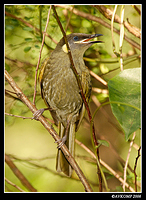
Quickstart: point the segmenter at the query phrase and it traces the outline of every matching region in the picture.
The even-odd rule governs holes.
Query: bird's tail
[[[56,164],[56,169],[58,172],[62,172],[66,175],[70,177],[72,174],[72,168],[61,150],[62,149],[58,149]],[[74,153],[75,141],[75,124],[72,124],[71,122],[69,129],[66,142],[65,143],[69,150],[72,156],[74,157]],[[65,133],[66,128],[60,123],[59,126],[59,134],[62,139]]]

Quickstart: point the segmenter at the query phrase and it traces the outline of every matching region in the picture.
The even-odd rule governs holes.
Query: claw
[[[58,146],[57,146],[58,149],[61,148],[65,143],[67,138],[67,135],[65,135],[64,137],[54,142],[57,143],[60,142],[60,144],[58,144]],[[61,141],[61,142],[60,142]]]
[[[33,114],[33,118],[32,119],[38,120],[39,116],[42,115],[45,109],[43,108],[38,110]]]

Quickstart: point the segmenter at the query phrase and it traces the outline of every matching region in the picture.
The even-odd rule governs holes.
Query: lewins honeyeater
[[[85,112],[85,106],[82,99],[76,78],[71,68],[71,64],[66,45],[63,37],[57,45],[55,49],[51,54],[49,58],[45,59],[41,67],[39,78],[41,89],[41,95],[50,111],[55,123],[59,128],[59,134],[61,138],[62,143],[58,147],[57,159],[56,168],[58,172],[62,172],[68,176],[72,176],[72,168],[66,159],[60,148],[64,143],[65,143],[73,157],[74,155],[75,132],[77,131],[82,120]],[[103,41],[91,41],[91,39],[103,35],[101,34],[91,34],[75,33],[71,34],[67,36],[68,43],[70,48],[73,59],[74,65],[78,73],[86,100],[88,102],[90,97],[91,91],[91,80],[89,72],[83,60],[83,54],[92,44],[101,42]]]

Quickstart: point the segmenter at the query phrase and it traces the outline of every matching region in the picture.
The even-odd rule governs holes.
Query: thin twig
[[[140,156],[141,145],[138,150],[138,154],[135,161],[134,169],[135,183],[135,192],[137,192],[137,178],[136,169],[138,160]]]
[[[126,172],[129,159],[132,146],[136,135],[136,134],[134,131],[132,139],[130,143],[129,152],[128,150],[127,158],[125,163],[124,172],[124,179],[123,186],[123,190],[125,193],[125,189],[126,177]]]
[[[136,5],[132,5],[133,8],[134,6],[134,9],[139,13],[137,14],[141,15],[141,11]]]
[[[32,119],[32,117],[27,117],[16,115],[8,113],[5,113],[5,115],[6,115],[19,118],[26,119]]]
[[[91,76],[93,76],[93,77],[104,85],[107,86],[107,82],[99,76],[93,72],[94,71],[89,70]]]
[[[16,188],[17,189],[21,192],[26,192],[20,188],[20,187],[13,183],[5,177],[5,181],[9,184]]]
[[[41,47],[38,61],[35,74],[35,80],[34,87],[34,91],[33,104],[35,104],[36,91],[37,79],[37,74],[40,62],[41,58],[41,55],[44,43],[45,39],[45,37],[48,25],[49,21],[50,14],[51,8],[52,7],[50,4],[50,8],[49,8],[47,20],[44,32],[43,33],[43,38]]]
[[[70,20],[73,13],[74,6],[73,4],[72,10],[66,24],[65,31],[66,33]]]
[[[78,165],[72,156],[65,144],[61,146],[61,149],[65,156],[68,161],[72,167],[75,171],[82,183],[84,187],[87,192],[91,192],[93,191],[88,182],[82,171],[79,167]],[[11,87],[13,88],[14,92],[16,92],[17,97],[20,98],[23,103],[29,108],[32,113],[35,113],[37,110],[34,104],[28,99],[17,85],[13,79],[5,69],[5,78],[8,82]],[[60,145],[61,139],[54,129],[53,128],[46,120],[42,115],[38,117],[38,119],[51,135],[54,139],[56,141],[60,141],[58,142]]]
[[[62,32],[66,46],[67,46],[68,51],[71,64],[71,68],[73,71],[77,81],[79,87],[80,93],[86,108],[89,118],[89,119],[92,129],[93,138],[95,147],[99,146],[98,145],[98,144],[95,133],[95,129],[91,114],[89,107],[84,94],[83,91],[80,79],[78,75],[78,73],[74,65],[74,64],[71,52],[67,39],[66,34],[59,19],[59,18],[54,5],[52,5],[52,10],[53,8],[54,14],[55,16],[59,26]],[[102,179],[100,169],[97,163],[98,170],[99,184],[99,190],[101,193],[102,189]],[[96,150],[98,159],[99,161],[99,150],[97,147]]]
[[[124,36],[124,27],[123,23],[124,19],[124,6],[123,4],[121,10],[121,14],[120,29],[120,42],[119,46],[120,58],[120,66],[122,72],[123,70],[123,61],[122,48]]]
[[[111,29],[112,37],[113,51],[116,55],[117,56],[118,56],[115,50],[115,45],[113,31],[114,27],[113,26],[114,19],[117,8],[118,5],[115,5],[115,6],[112,17],[111,22]]]

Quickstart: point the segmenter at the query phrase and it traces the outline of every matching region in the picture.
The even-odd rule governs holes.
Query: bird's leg
[[[65,131],[65,135],[60,139],[54,142],[56,143],[60,141],[62,142],[57,146],[57,148],[61,148],[64,143],[65,145],[65,143],[67,139],[68,132],[70,124],[70,120],[67,120],[67,126]]]
[[[50,108],[44,108],[37,110],[33,115],[32,119],[38,120],[39,116],[42,115],[45,110],[50,110]]]

